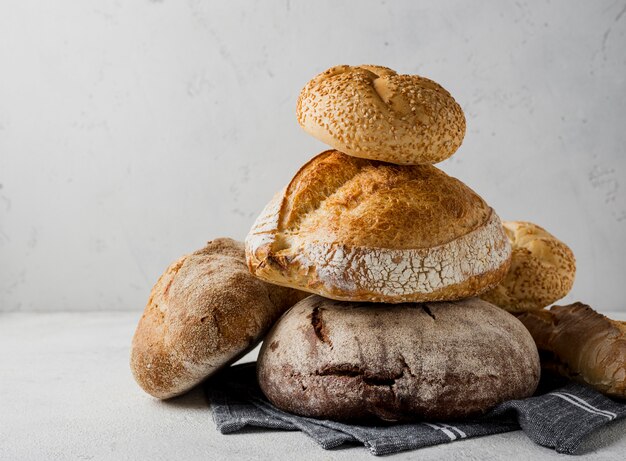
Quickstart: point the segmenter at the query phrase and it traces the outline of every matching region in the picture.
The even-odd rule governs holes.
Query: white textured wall
[[[295,121],[295,102],[301,86],[317,73],[334,64],[376,63],[435,79],[449,89],[467,112],[468,132],[459,153],[440,166],[478,191],[506,219],[527,219],[539,223],[571,245],[578,258],[579,272],[571,298],[583,300],[602,310],[626,309],[622,292],[626,278],[626,3],[622,1],[352,1],[113,1],[91,0],[59,1],[4,0],[0,5],[0,310],[35,310],[142,309],[154,280],[171,261],[219,235],[243,238],[259,210],[305,161],[325,147],[302,132]]]

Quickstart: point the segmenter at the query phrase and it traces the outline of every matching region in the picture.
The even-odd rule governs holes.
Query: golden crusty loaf
[[[344,153],[358,157],[400,164],[430,164],[442,161],[454,154],[462,142],[465,132],[465,118],[461,108],[447,91],[434,81],[415,75],[399,75],[389,68],[369,65],[355,66],[342,65],[331,68],[311,80],[302,90],[297,103],[297,119],[304,130],[319,140]]]
[[[269,282],[300,289],[338,300],[384,302],[393,303],[459,299],[473,296],[497,284],[507,271],[510,254],[510,245],[497,215],[479,196],[462,183],[430,165],[403,166],[352,157],[336,151],[326,151],[315,157],[301,168],[286,188],[274,197],[257,219],[246,240],[246,256],[251,273]]]
[[[273,323],[285,310],[304,297],[304,293],[264,283],[251,275],[245,264],[243,244],[227,238],[210,241],[205,248],[179,259],[168,268],[153,288],[147,306],[134,334],[131,356],[131,368],[137,382],[147,393],[162,399],[178,395],[188,390],[222,367],[254,347]]]
[[[531,396],[536,388],[540,373],[538,352],[530,334],[514,316],[478,298],[472,298],[455,302],[392,305],[384,304],[339,302],[312,295],[298,303],[281,318],[267,335],[260,353],[257,368],[259,384],[267,397],[277,406],[287,411],[312,417],[337,420],[361,420],[373,417],[389,421],[424,419],[428,420],[460,418],[479,414],[503,401]]]
[[[566,296],[571,289],[574,282],[576,267],[574,254],[568,246],[539,226],[530,222],[512,221],[504,221],[503,225],[512,247],[511,265],[508,272],[498,286],[482,295],[482,298],[511,312],[520,312],[541,309]]]
[[[545,310],[521,313],[518,317],[530,332],[533,337],[540,352],[542,367],[558,373],[566,377],[586,384],[610,396],[626,399],[626,323],[610,319],[596,312],[590,306],[580,303],[565,306],[553,306],[549,311]]]

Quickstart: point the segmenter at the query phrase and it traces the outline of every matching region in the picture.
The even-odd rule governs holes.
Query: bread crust
[[[434,81],[415,75],[400,75],[386,67],[368,65],[354,66],[341,65],[330,68],[313,79],[301,90],[296,109],[298,121],[304,130],[319,140],[342,152],[358,157],[400,164],[433,164],[444,160],[454,154],[463,141],[465,130],[465,118],[461,108],[447,91]]]
[[[529,397],[536,388],[540,374],[538,353],[532,338],[520,322],[508,313],[477,298],[454,302],[397,305],[341,302],[311,295],[283,315],[267,336],[260,352],[257,367],[259,384],[270,401],[283,410],[310,417],[346,421],[361,421],[373,418],[389,421],[430,420],[446,420],[478,415],[505,400]]]
[[[491,290],[480,295],[485,300],[514,313],[542,309],[567,295],[573,286],[576,270],[576,262],[572,250],[564,243],[541,227],[530,222],[518,221],[503,221],[503,225],[512,247],[511,264],[508,272],[498,285]]]
[[[397,303],[460,299],[476,295],[497,284],[508,270],[510,246],[497,215],[481,198],[462,183],[430,165],[404,166],[354,158],[335,151],[325,151],[303,166],[284,190],[276,195],[257,219],[246,240],[246,255],[250,272],[271,283],[296,288],[339,300]]]
[[[593,310],[590,306],[578,302],[567,306],[554,306],[549,310],[526,312],[517,316],[530,332],[541,354],[542,367],[566,377],[588,385],[605,394],[622,399],[626,399],[626,324],[606,317]]]
[[[277,318],[288,308],[306,295],[301,292],[267,284],[249,274],[245,262],[243,243],[222,237],[209,242],[206,247],[182,258],[170,265],[154,286],[133,338],[130,365],[137,383],[148,393],[157,398],[166,399],[183,393],[254,347]]]

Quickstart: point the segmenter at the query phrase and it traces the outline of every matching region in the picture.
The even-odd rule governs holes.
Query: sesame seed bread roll
[[[576,269],[576,263],[574,255],[570,248],[540,226],[529,222],[513,221],[504,221],[503,225],[512,247],[511,268],[497,287],[481,295],[482,298],[511,312],[521,312],[542,309],[567,295],[573,286]]]
[[[170,398],[185,392],[253,348],[282,313],[304,297],[304,293],[264,283],[250,274],[245,264],[243,243],[221,237],[209,242],[206,247],[181,258],[169,267],[153,287],[148,303],[138,325],[132,342],[131,367],[135,379],[144,391],[160,399]]]
[[[389,68],[371,65],[353,66],[342,65],[330,68],[310,81],[301,91],[297,105],[297,120],[304,130],[317,139],[340,151],[353,156],[399,164],[432,164],[440,162],[452,156],[462,143],[465,132],[465,118],[461,108],[447,91],[434,81],[415,75],[400,75]]]
[[[284,190],[277,194],[257,219],[246,239],[246,255],[250,271],[265,281],[306,291],[339,300],[395,303],[459,299],[474,296],[496,285],[507,271],[511,249],[498,216],[479,196],[460,181],[429,165],[402,166],[352,157],[331,149],[318,155],[302,167]]]
[[[309,417],[348,421],[379,419],[388,421],[433,420],[447,420],[479,415],[500,402],[531,396],[537,387],[540,372],[538,351],[530,334],[514,316],[478,298],[449,302],[398,305],[338,302],[317,296],[310,296],[292,307],[275,325],[266,337],[259,355],[257,366],[258,381],[264,393],[273,404],[284,410]]]

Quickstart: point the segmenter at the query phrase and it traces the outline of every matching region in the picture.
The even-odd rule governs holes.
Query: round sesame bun
[[[542,309],[567,295],[571,289],[574,282],[576,267],[574,254],[568,246],[539,226],[530,222],[504,221],[503,225],[512,247],[511,267],[503,280],[494,289],[483,294],[482,298],[511,312],[521,312]]]
[[[508,269],[511,248],[500,221],[493,209],[473,191],[460,181],[447,175],[432,165],[403,166],[352,157],[333,150],[322,153],[303,166],[285,189],[277,194],[260,215],[246,239],[246,257],[251,272],[264,281],[307,291],[338,300],[395,303],[461,299],[477,295],[497,285]]]
[[[342,152],[353,156],[399,164],[432,164],[440,162],[452,156],[461,144],[465,133],[465,118],[461,108],[447,91],[434,81],[415,75],[400,75],[389,68],[371,65],[353,66],[341,65],[329,69],[312,80],[301,91],[297,106],[297,120],[305,131],[319,140]]]

